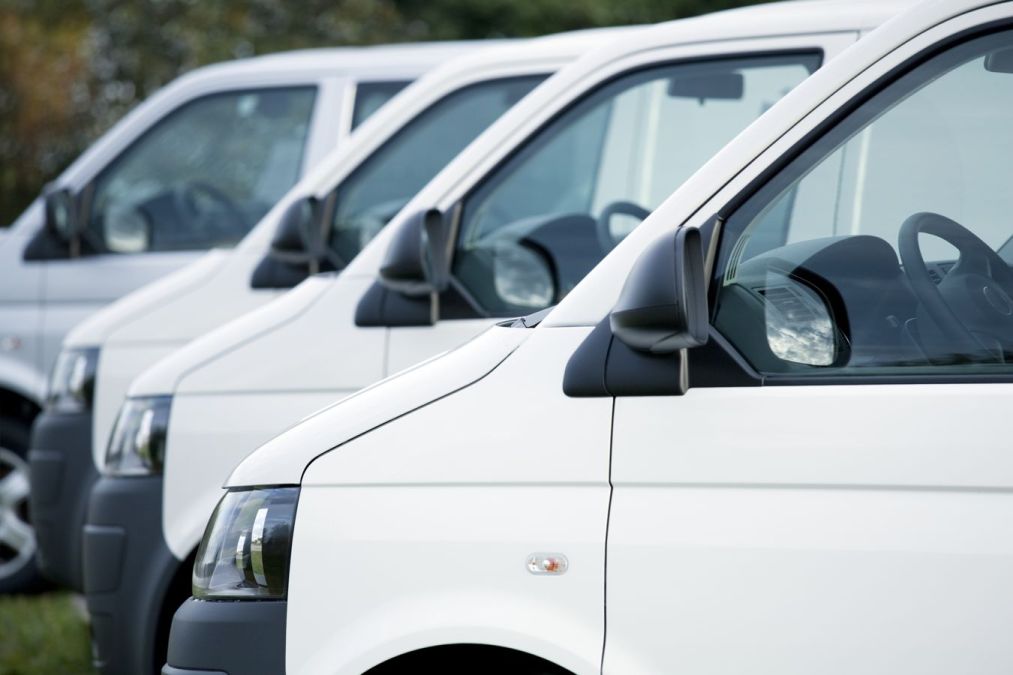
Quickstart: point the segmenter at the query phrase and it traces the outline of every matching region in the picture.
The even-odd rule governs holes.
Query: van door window
[[[203,249],[236,243],[298,179],[316,93],[315,87],[290,87],[232,92],[199,98],[172,112],[121,154],[93,183],[88,241],[100,252],[125,253]]]
[[[728,219],[722,240],[717,279],[716,325],[760,371],[772,373],[852,375],[929,372],[1009,372],[1013,356],[1013,271],[998,251],[1013,235],[1013,192],[1009,188],[1013,132],[1008,113],[1013,107],[1013,32],[1004,32],[967,42],[923,63],[868,100],[765,185]]]
[[[674,189],[727,142],[819,66],[819,54],[799,53],[669,64],[622,75],[589,94],[551,122],[489,176],[465,201],[453,268],[456,283],[478,306],[491,315],[519,315],[557,303],[593,266]]]
[[[354,131],[357,127],[409,84],[409,81],[385,81],[381,82],[362,82],[357,85],[354,99],[353,114],[351,127]]]
[[[542,75],[492,80],[464,87],[444,97],[416,116],[359,166],[337,189],[330,241],[332,248],[344,264],[351,261],[368,241],[423,187],[452,159],[488,126],[544,79]]]

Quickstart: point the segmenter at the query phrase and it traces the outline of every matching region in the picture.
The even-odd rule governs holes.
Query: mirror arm
[[[438,294],[446,290],[449,283],[448,229],[444,223],[443,213],[435,209],[430,209],[425,213],[424,228],[424,237],[422,254],[425,262],[424,267],[425,274],[432,287],[435,298],[433,302],[438,302]]]

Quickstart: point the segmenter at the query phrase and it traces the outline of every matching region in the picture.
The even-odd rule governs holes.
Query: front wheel
[[[30,429],[23,421],[0,417],[0,594],[27,593],[41,589],[44,584],[37,565],[36,553],[37,548],[34,530],[31,524],[29,508],[29,470],[26,458]]]

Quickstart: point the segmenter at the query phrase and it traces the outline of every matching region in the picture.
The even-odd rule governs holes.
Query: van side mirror
[[[305,197],[297,200],[288,206],[282,215],[270,246],[272,253],[284,255],[304,257],[311,266],[319,261],[310,259],[317,251],[321,243],[322,235],[315,216],[317,200],[311,197]]]
[[[303,197],[290,204],[282,214],[267,254],[255,269],[251,282],[252,288],[292,288],[308,277],[323,271],[344,267],[327,245],[321,223],[321,204],[315,197]]]
[[[708,338],[709,320],[703,247],[701,233],[697,228],[682,227],[656,240],[645,250],[632,268],[610,317],[610,326],[614,336],[633,349],[654,354],[670,354],[680,350],[705,344]]]
[[[417,296],[442,292],[447,286],[449,279],[449,266],[447,250],[447,236],[442,213],[435,209],[428,209],[412,215],[398,229],[389,245],[379,273],[381,283],[389,289],[410,296]]]
[[[68,189],[46,186],[41,197],[43,203],[42,226],[37,229],[25,248],[23,255],[25,261],[40,261],[73,259],[81,256],[83,252],[83,222],[79,215],[79,207],[77,199]]]
[[[44,195],[45,227],[63,241],[69,242],[77,238],[80,234],[80,224],[77,211],[77,202],[70,190],[63,188],[57,189],[53,188],[45,191]]]

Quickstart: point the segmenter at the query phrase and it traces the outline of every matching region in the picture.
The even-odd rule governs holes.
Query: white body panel
[[[316,86],[317,93],[302,158],[301,174],[319,162],[351,129],[351,100],[356,82],[363,77],[379,80],[408,79],[465,48],[451,43],[424,48],[409,47],[315,50],[262,57],[205,67],[181,77],[145,100],[98,140],[54,181],[54,186],[79,192],[116,159],[120,153],[172,112],[201,97],[222,92],[280,86]],[[8,346],[0,351],[0,386],[41,404],[46,378],[63,340],[73,326],[108,303],[199,258],[199,251],[91,255],[65,260],[25,261],[24,249],[43,226],[42,200],[36,200],[12,226],[0,253],[0,339]],[[113,413],[100,414],[101,419],[113,417],[124,388],[105,387],[115,400]],[[95,436],[104,440],[108,428],[95,426]]]
[[[557,400],[564,361],[586,332],[582,329],[536,332],[514,328],[493,328],[492,333],[520,333],[515,339],[529,338],[506,361],[515,367],[496,369],[469,387],[386,424],[311,463],[305,474],[294,543],[287,631],[287,671],[295,673],[359,673],[395,654],[440,643],[492,643],[536,654],[576,672],[592,672],[599,664],[603,626],[604,536],[607,522],[610,400]],[[570,570],[560,578],[532,576],[525,568],[527,556],[536,551],[563,552],[569,558]],[[449,356],[416,369],[417,377],[428,379],[453,366]],[[325,578],[360,578],[354,589],[325,582]],[[437,444],[419,443],[435,429],[448,429]],[[360,395],[363,402],[386,398],[380,387]],[[410,375],[401,379],[400,391],[410,386]],[[481,339],[460,351],[482,347]],[[393,573],[363,574],[363,570],[383,570]]]
[[[287,671],[295,673],[357,673],[400,654],[437,644],[480,643],[519,649],[579,673],[895,673],[1010,672],[1013,650],[1001,629],[1013,616],[1013,546],[1011,542],[1013,465],[1001,420],[1013,393],[1011,384],[872,384],[691,389],[684,396],[569,398],[562,391],[563,370],[576,347],[610,311],[636,258],[660,233],[705,222],[809,132],[899,64],[947,38],[992,21],[1013,19],[1013,2],[941,0],[902,15],[791,93],[681,188],[534,329],[496,328],[467,346],[328,408],[262,447],[231,475],[230,487],[301,482],[288,598]],[[523,557],[538,550],[568,554],[571,570],[557,577],[527,575]],[[503,355],[490,336],[514,333],[519,346]],[[489,373],[481,350],[502,361]]]
[[[998,628],[1012,617],[1013,581],[1009,528],[1013,513],[1013,462],[1004,439],[1001,411],[1013,395],[1012,385],[991,385],[985,398],[979,385],[859,386],[691,389],[684,397],[617,398],[614,430],[609,555],[607,672],[667,672],[679,662],[694,664],[693,672],[735,672],[763,663],[765,670],[780,672],[950,673],[964,669],[982,673],[1008,672],[1013,652]],[[842,433],[833,431],[842,411],[861,423]],[[665,616],[664,622],[643,622],[644,615]]]

